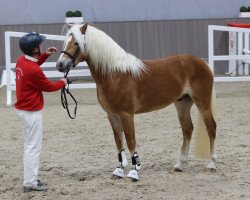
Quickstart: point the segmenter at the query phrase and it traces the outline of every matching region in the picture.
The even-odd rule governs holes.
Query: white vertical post
[[[209,25],[208,28],[208,41],[209,53],[208,51],[209,56],[208,61],[209,59],[209,64],[214,71],[214,61],[229,60],[227,61],[234,60],[239,60],[241,61],[240,65],[241,64],[243,59],[245,63],[246,63],[250,64],[250,50],[248,49],[243,49],[243,33],[248,33],[246,34],[250,35],[250,29],[243,28],[229,27],[221,26]],[[222,31],[235,32],[236,34],[236,39],[234,45],[235,43],[236,49],[236,53],[233,55],[214,55],[214,48],[213,50],[214,42],[214,37],[213,32],[215,32],[216,31]],[[235,77],[227,76],[229,77],[219,76],[214,78],[215,82],[221,82],[246,81],[250,81],[250,76],[242,76],[238,75],[240,76],[233,76]],[[235,74],[237,65],[234,65],[232,69],[233,69]],[[250,37],[248,36],[249,38],[244,41],[249,44]],[[237,45],[238,41],[240,43],[237,50]],[[239,40],[237,40],[238,32],[239,34]],[[247,36],[244,36],[244,40],[245,38]],[[249,54],[247,55],[242,55],[244,54]],[[248,69],[249,73],[250,69]]]
[[[245,33],[244,36],[244,49],[248,49],[248,51],[250,46],[249,43],[249,38],[250,34],[249,33]],[[244,64],[244,75],[249,75],[249,64],[245,63]]]
[[[238,51],[237,49],[238,55],[242,55],[243,53],[243,34],[244,33],[240,32],[238,34]],[[242,60],[238,60],[238,65],[237,63],[238,69],[238,75],[243,75],[243,67],[242,62],[243,64]]]
[[[237,51],[236,42],[236,32],[234,32],[230,31],[229,34],[229,55],[236,55],[236,49]],[[236,62],[237,64],[236,60],[229,60],[229,66],[228,73],[233,76],[237,75],[236,74]]]
[[[209,66],[214,75],[214,34],[213,36],[214,32],[213,27],[209,25],[208,28],[208,50],[209,58],[208,63],[209,61]]]
[[[5,51],[6,67],[6,75],[7,91],[6,89],[7,93],[7,104],[5,105],[9,106],[12,106],[12,98],[11,81],[11,59],[10,52],[11,54],[10,45],[10,36],[8,32],[5,32]]]

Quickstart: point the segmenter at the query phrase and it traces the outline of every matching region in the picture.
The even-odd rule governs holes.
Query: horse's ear
[[[88,24],[89,23],[85,23],[85,24],[81,26],[80,30],[82,34],[85,34]]]
[[[66,25],[68,29],[70,29],[74,26],[68,23]]]

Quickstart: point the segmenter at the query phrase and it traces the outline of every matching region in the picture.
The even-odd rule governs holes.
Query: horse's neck
[[[90,60],[88,60],[86,61],[90,70],[92,76],[96,84],[99,85],[109,84],[110,80],[109,81],[110,77],[106,75],[105,75],[97,68],[96,68]]]

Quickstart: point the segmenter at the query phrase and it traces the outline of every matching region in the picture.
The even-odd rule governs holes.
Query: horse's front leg
[[[139,162],[139,157],[136,151],[136,140],[135,136],[134,119],[134,115],[129,113],[121,112],[119,115],[120,120],[123,128],[127,144],[129,150],[131,154],[132,164],[134,166],[132,170],[131,169],[127,176],[129,179],[130,177],[132,181],[138,181],[139,179],[138,175],[138,171],[141,167],[140,160]]]
[[[123,134],[122,135],[123,129],[119,118],[109,113],[108,114],[108,118],[110,122],[114,135],[115,140],[118,152],[118,159],[120,163],[119,167],[118,165],[117,167],[113,173],[113,177],[116,178],[123,178],[124,176],[124,169],[128,164],[128,160],[127,162],[125,151],[124,149]]]

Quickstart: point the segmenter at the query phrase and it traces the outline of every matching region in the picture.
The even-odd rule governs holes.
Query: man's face
[[[41,54],[42,47],[41,43],[38,47],[33,50],[33,53],[34,57],[42,55]]]

